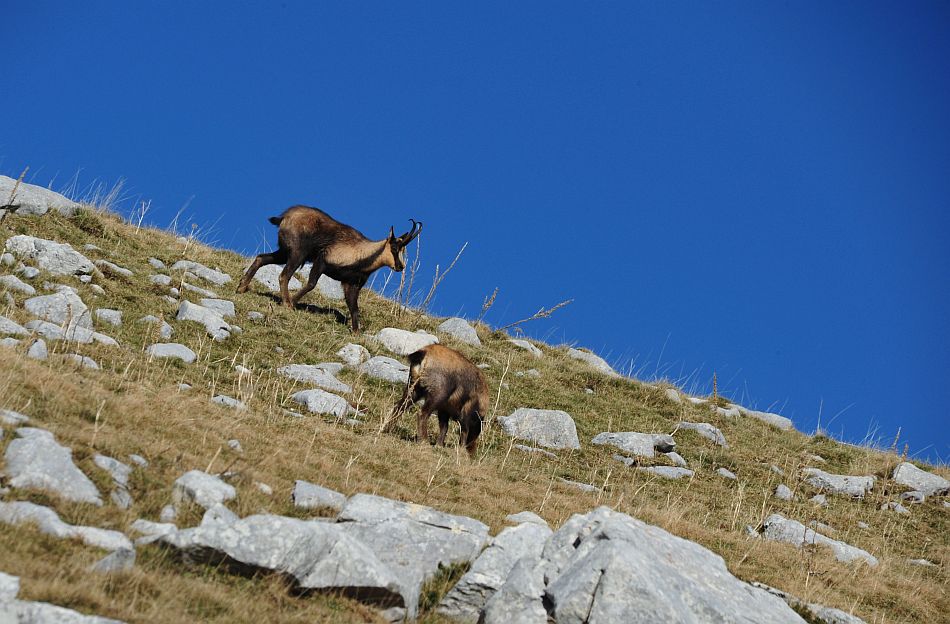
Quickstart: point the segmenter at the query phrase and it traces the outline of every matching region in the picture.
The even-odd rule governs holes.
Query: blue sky
[[[296,203],[317,205],[376,239],[413,218],[424,221],[421,281],[428,286],[435,263],[446,265],[465,241],[470,244],[431,306],[439,314],[477,315],[484,297],[500,288],[486,321],[501,326],[568,298],[575,301],[550,318],[523,326],[529,336],[589,347],[622,369],[671,378],[698,392],[708,392],[714,370],[723,392],[758,408],[778,410],[809,432],[820,423],[839,437],[859,442],[868,432],[889,442],[897,429],[920,457],[950,459],[947,407],[950,402],[950,279],[950,5],[944,2],[344,3],[143,3],[38,1],[5,7],[4,95],[1,99],[0,172],[15,177],[29,164],[29,181],[62,189],[78,174],[79,188],[126,179],[126,210],[137,197],[152,201],[148,221],[165,227],[180,210],[217,244],[251,254],[273,246],[276,234],[265,219]]]

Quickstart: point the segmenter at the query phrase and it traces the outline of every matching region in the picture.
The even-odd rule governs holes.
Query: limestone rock
[[[190,470],[176,480],[173,485],[172,494],[173,501],[176,506],[192,502],[206,509],[216,504],[221,504],[236,497],[236,491],[234,487],[226,483],[217,477],[198,470]]]
[[[671,452],[663,454],[673,462],[674,466],[684,468],[688,465],[686,461],[682,456],[675,452]]]
[[[596,493],[601,492],[599,488],[590,484],[582,483],[558,477],[558,480],[569,487],[583,491],[589,493]]]
[[[568,350],[568,356],[574,359],[586,362],[595,369],[607,375],[614,377],[621,376],[602,358],[589,351],[570,348]]]
[[[479,556],[469,570],[445,596],[437,608],[437,612],[456,621],[474,624],[478,621],[480,613],[489,599],[503,586],[515,564],[522,559],[536,560],[540,557],[546,541],[553,533],[545,524],[528,521],[503,530]]]
[[[218,313],[223,318],[234,318],[236,315],[235,306],[232,301],[216,298],[203,298],[199,301],[202,306],[210,309]]]
[[[451,317],[438,326],[438,330],[442,332],[450,335],[459,341],[476,346],[482,346],[475,328],[464,319],[459,317]]]
[[[279,292],[279,276],[283,269],[283,265],[264,265],[259,268],[253,279],[265,286],[271,292]],[[291,276],[288,285],[289,290],[294,291],[298,290],[302,287],[302,283],[295,277]]]
[[[664,390],[664,394],[671,402],[679,404],[682,403],[682,399],[678,390],[672,388],[668,388]]]
[[[847,562],[862,560],[872,567],[878,565],[878,560],[873,556],[865,551],[841,541],[835,540],[819,533],[796,521],[788,519],[779,514],[772,514],[765,520],[763,536],[767,539],[784,542],[792,544],[799,548],[806,544],[815,544],[827,546],[831,548],[837,560]]]
[[[91,330],[93,326],[92,317],[88,308],[79,296],[74,292],[68,289],[62,289],[54,294],[39,296],[28,299],[24,302],[24,308],[35,317],[51,322],[68,330],[77,327]]]
[[[902,485],[907,486],[928,496],[950,493],[950,481],[940,476],[923,470],[908,462],[903,462],[895,468],[892,477],[894,481]]]
[[[219,313],[211,309],[183,300],[180,305],[176,318],[176,320],[197,322],[203,325],[210,336],[216,341],[223,341],[231,335],[231,327],[223,318]]]
[[[14,214],[21,215],[41,216],[52,210],[63,216],[71,217],[80,208],[80,204],[67,198],[61,194],[46,188],[17,180],[0,174],[0,203],[12,205]]]
[[[165,263],[158,259],[154,257],[149,257],[147,261],[149,265],[153,268],[157,270],[164,270],[166,267]]]
[[[404,384],[408,382],[409,372],[409,367],[401,362],[385,356],[376,356],[358,366],[359,371],[372,377],[393,383],[399,383]]]
[[[776,488],[773,495],[777,498],[781,500],[790,501],[794,499],[794,494],[787,486],[783,484],[779,484]]]
[[[0,277],[0,288],[17,292],[32,296],[37,292],[34,287],[22,281],[14,275],[4,275]]]
[[[199,263],[185,260],[180,260],[171,267],[172,271],[188,271],[209,282],[218,286],[221,286],[230,282],[232,277],[224,273],[207,267]]]
[[[630,454],[640,457],[651,458],[655,456],[656,452],[666,453],[675,451],[676,444],[672,436],[664,434],[659,434],[632,432],[602,432],[593,437],[592,443],[596,445],[612,445]]]
[[[48,349],[46,343],[41,339],[37,339],[32,343],[27,352],[27,356],[35,360],[46,361],[48,358]]]
[[[5,249],[17,257],[33,260],[39,268],[55,275],[70,275],[91,274],[95,269],[93,263],[87,258],[72,248],[69,244],[61,243],[25,235],[17,235],[8,239],[5,244]]]
[[[166,341],[171,338],[174,332],[172,327],[165,321],[153,315],[148,315],[138,320],[141,322],[159,324],[159,337]]]
[[[127,277],[131,277],[135,274],[130,270],[106,260],[96,260],[94,264],[105,270],[105,273]]]
[[[849,496],[856,498],[863,498],[873,487],[875,480],[874,476],[855,476],[831,474],[816,468],[806,468],[802,470],[806,482],[821,491],[834,494]]]
[[[539,358],[543,355],[542,351],[533,344],[526,340],[518,339],[509,339],[509,342],[519,348],[526,350],[534,356]]]
[[[17,323],[3,316],[0,316],[0,334],[8,334],[12,335],[25,336],[29,335],[29,331],[25,328]]]
[[[497,421],[503,430],[510,436],[532,442],[548,448],[561,449],[580,449],[575,422],[570,415],[564,411],[527,408],[518,408],[510,415],[506,417],[498,417]]]
[[[677,426],[682,429],[694,430],[702,436],[712,441],[723,448],[728,448],[728,444],[725,437],[719,429],[709,423],[680,422]]]
[[[682,467],[660,466],[654,466],[650,467],[637,467],[638,471],[646,472],[665,479],[676,480],[682,478],[690,478],[694,476],[694,471]],[[628,462],[630,458],[625,458]]]
[[[338,380],[334,375],[329,372],[321,365],[290,364],[277,369],[277,373],[303,383],[315,386],[331,392],[348,393],[352,392],[352,388],[348,385]]]
[[[381,330],[376,334],[375,338],[388,350],[398,355],[406,356],[426,346],[440,342],[437,337],[427,333],[421,332],[411,332],[396,328],[389,327]]]
[[[149,277],[149,281],[154,284],[162,286],[170,286],[172,281],[171,277],[167,275],[161,274],[154,274]]]
[[[506,522],[514,524],[531,523],[537,524],[545,527],[549,527],[546,521],[534,512],[525,511],[514,514],[510,514],[505,518]]]
[[[59,326],[50,322],[41,320],[34,320],[26,323],[25,327],[37,334],[51,340],[62,340],[76,342],[82,344],[90,344],[94,342],[109,346],[118,346],[118,343],[111,337],[91,330],[83,327],[75,326],[64,330]]]
[[[295,508],[311,509],[322,508],[329,509],[336,513],[340,512],[343,508],[346,502],[346,496],[340,493],[318,485],[301,480],[296,480],[292,494],[292,498]]]
[[[119,549],[114,551],[90,567],[90,571],[103,574],[112,574],[131,571],[134,566],[136,557],[134,549]]]
[[[19,578],[0,572],[0,603],[12,601],[17,597],[19,590]]]
[[[196,359],[196,354],[189,348],[184,345],[177,343],[157,343],[151,345],[146,349],[146,353],[150,356],[156,358],[177,358],[188,364],[193,363]]]
[[[248,408],[243,402],[230,396],[221,394],[222,395],[216,395],[211,398],[211,402],[221,406],[239,410],[244,410]]]
[[[791,420],[785,417],[776,414],[747,409],[741,406],[731,406],[738,409],[741,414],[745,416],[755,418],[780,429],[785,430],[793,430],[794,426]]]
[[[724,478],[732,480],[736,480],[737,478],[735,474],[729,470],[723,467],[719,467],[716,472]]]
[[[71,525],[62,521],[56,512],[51,509],[33,503],[22,501],[8,502],[0,502],[0,523],[14,525],[33,524],[43,533],[59,539],[78,539],[87,545],[105,550],[133,549],[133,544],[125,535],[119,532],[92,527]]]
[[[535,453],[543,455],[551,458],[555,458],[558,456],[556,454],[537,447],[533,447],[521,444],[514,444],[512,448],[528,453]]]
[[[12,410],[0,409],[0,424],[3,424],[15,427],[29,422],[29,418],[25,415]]]
[[[370,354],[368,350],[360,344],[348,343],[341,348],[336,354],[343,362],[349,366],[354,367],[358,366],[370,358]]]
[[[36,428],[22,427],[16,431],[19,437],[10,442],[5,452],[6,467],[5,472],[8,478],[8,484],[15,488],[25,488],[38,489],[54,493],[66,500],[77,502],[90,503],[101,506],[102,502],[98,490],[92,481],[72,462],[72,450],[57,443],[51,432]]]
[[[113,309],[96,309],[95,314],[96,318],[113,326],[118,327],[122,325],[122,311]]]
[[[310,412],[321,414],[329,414],[341,418],[355,412],[348,402],[343,398],[320,389],[313,389],[295,393],[290,398],[294,401],[307,407]]]
[[[100,368],[99,364],[91,358],[78,354],[64,354],[62,357],[67,360],[74,362],[81,369],[99,370]]]

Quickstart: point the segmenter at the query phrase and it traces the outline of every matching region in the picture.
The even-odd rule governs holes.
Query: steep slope
[[[94,338],[88,345],[46,338],[47,359],[29,357],[35,335],[8,335],[22,342],[0,347],[0,408],[28,414],[31,426],[49,430],[103,495],[117,488],[96,454],[123,460],[138,454],[149,464],[128,474],[128,509],[106,499],[102,506],[68,501],[37,488],[5,487],[1,501],[29,501],[53,507],[65,522],[134,534],[130,527],[139,518],[157,521],[172,498],[172,483],[190,469],[226,474],[239,495],[227,504],[240,518],[264,513],[309,519],[315,513],[295,507],[290,494],[298,478],[350,495],[365,493],[423,505],[486,523],[494,536],[505,527],[505,516],[530,509],[556,529],[573,516],[604,505],[696,542],[722,556],[732,575],[782,589],[806,602],[841,608],[870,621],[904,622],[939,621],[949,608],[946,593],[950,512],[939,492],[901,514],[890,507],[907,488],[890,479],[900,456],[781,428],[782,420],[735,407],[720,399],[693,402],[670,386],[645,384],[604,371],[583,352],[538,343],[539,357],[480,324],[476,329],[480,346],[461,341],[437,329],[443,320],[406,310],[368,291],[360,302],[366,335],[354,337],[342,321],[343,303],[314,290],[305,309],[285,310],[259,281],[245,295],[232,292],[249,259],[159,230],[133,227],[112,214],[81,207],[66,211],[8,215],[0,227],[0,243],[20,234],[68,244],[95,263],[89,278],[51,274],[48,266],[18,276],[35,294],[9,280],[0,282],[0,315],[23,327],[43,314],[67,330],[74,324],[117,341],[115,346]],[[158,543],[140,547],[133,569],[109,576],[86,572],[103,553],[73,540],[58,540],[21,524],[0,531],[0,571],[21,576],[21,596],[127,621],[377,621],[381,611],[349,597],[289,594],[282,576],[235,577],[223,567],[188,564]],[[333,416],[309,415],[293,395],[319,386],[278,372],[281,367],[342,361],[337,352],[348,343],[363,345],[371,354],[406,361],[370,336],[386,327],[429,332],[483,366],[497,405],[485,428],[475,462],[456,447],[457,428],[445,450],[413,442],[414,416],[403,418],[393,435],[379,432],[402,387],[347,366],[330,376],[350,389],[328,388],[346,399]],[[580,449],[526,451],[537,444],[510,437],[499,423],[520,408],[559,410],[572,417]],[[819,531],[872,554],[879,566],[841,562],[830,550],[766,540],[762,524],[772,515],[830,526]],[[834,475],[875,476],[874,485],[860,498],[828,494],[824,507],[809,500],[822,489],[809,467]],[[419,608],[423,620],[443,621],[434,608],[465,570],[456,566],[426,585]],[[200,305],[203,298],[234,302],[235,317],[212,316],[210,324],[178,319],[184,300]],[[58,285],[71,286],[89,314],[75,306],[64,319],[28,300],[65,292]],[[627,436],[618,445],[591,443],[603,432],[673,433],[677,457],[668,456],[662,442]],[[194,353],[194,362],[154,357],[151,344],[180,343]],[[683,459],[692,474],[673,481],[643,467],[672,467]],[[175,522],[180,528],[199,524],[203,510],[182,504]],[[8,457],[16,425],[6,423],[0,443],[0,456]],[[16,274],[19,263],[38,265],[18,252],[0,274]],[[121,326],[111,323],[103,309],[121,311]],[[210,399],[222,395],[238,400],[237,409]],[[790,501],[773,496],[778,485],[789,488]],[[911,559],[928,559],[938,567],[912,565]],[[729,480],[716,471],[724,467],[738,478]],[[712,427],[678,427],[684,421]],[[923,468],[947,477],[947,469]],[[228,283],[206,268],[232,278]]]

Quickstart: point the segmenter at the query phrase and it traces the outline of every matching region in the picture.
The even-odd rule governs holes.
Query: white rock
[[[677,426],[682,429],[694,430],[702,436],[714,442],[718,445],[724,448],[728,448],[728,444],[725,437],[719,429],[709,423],[680,422]]]
[[[222,504],[214,504],[206,510],[201,522],[201,527],[214,526],[227,526],[233,524],[240,519],[237,515]]]
[[[232,277],[224,273],[207,267],[199,263],[185,260],[182,260],[175,263],[170,269],[174,271],[190,271],[205,280],[218,286],[221,286],[230,282]]]
[[[95,312],[96,318],[117,327],[122,326],[122,311],[111,309],[97,309]]]
[[[823,492],[849,496],[856,498],[862,498],[872,489],[875,482],[875,476],[856,476],[831,474],[816,468],[805,468],[802,472],[807,483]]]
[[[205,307],[213,310],[219,313],[224,318],[234,318],[236,314],[234,303],[232,301],[216,298],[204,298],[200,300],[200,304]]]
[[[411,332],[396,328],[384,328],[377,333],[375,337],[388,350],[398,355],[408,355],[426,346],[440,342],[437,337],[427,333]]]
[[[184,503],[194,503],[206,509],[216,504],[222,504],[236,497],[236,491],[234,487],[226,483],[217,477],[198,470],[191,470],[180,477],[173,483],[172,498],[176,507]]]
[[[825,545],[831,548],[837,560],[847,562],[858,560],[863,560],[873,567],[878,564],[878,560],[865,551],[840,541],[829,538],[807,527],[796,521],[788,519],[778,514],[773,514],[765,520],[763,536],[767,539],[789,543],[800,548],[804,545],[809,544]]]
[[[246,315],[248,319],[253,320],[263,320],[265,316],[261,313],[257,311],[249,311]]]
[[[683,402],[679,392],[675,389],[671,388],[664,389],[665,396],[671,401],[678,404]]]
[[[76,327],[92,330],[93,326],[92,317],[88,308],[79,296],[70,290],[63,289],[53,294],[33,297],[24,301],[24,308],[35,317],[54,323],[68,331]]]
[[[29,335],[29,331],[26,328],[3,316],[0,316],[0,334],[7,334],[24,336]]]
[[[162,274],[154,274],[149,277],[149,281],[154,284],[161,286],[170,286],[172,279],[170,276]]]
[[[12,267],[15,263],[15,258],[12,254],[5,252],[0,255],[0,265],[8,267]]]
[[[514,514],[510,514],[506,516],[505,521],[514,524],[532,523],[547,527],[548,527],[548,523],[545,520],[535,513],[530,511],[525,511]]]
[[[395,383],[399,383],[404,384],[408,382],[409,374],[409,367],[403,363],[386,356],[376,356],[358,366],[359,371],[372,377]]]
[[[309,509],[323,508],[331,510],[336,513],[340,512],[344,507],[346,500],[346,496],[333,490],[311,483],[301,480],[296,480],[292,495],[293,505],[298,508]]]
[[[34,267],[23,266],[22,263],[18,269],[18,273],[26,279],[32,280],[39,276],[40,270]]]
[[[669,452],[664,455],[671,460],[675,466],[684,468],[688,465],[686,461],[682,456],[675,452]]]
[[[548,448],[561,449],[580,449],[575,424],[571,416],[564,411],[527,408],[518,408],[509,416],[498,417],[497,421],[504,431],[510,436],[532,442]]]
[[[148,467],[149,463],[145,458],[139,455],[135,454],[130,454],[129,458],[132,462],[141,467],[146,468]]]
[[[8,204],[14,207],[13,212],[18,215],[24,215],[41,216],[52,210],[63,216],[73,216],[81,205],[49,189],[17,180],[9,177],[0,175],[0,201],[4,205]]]
[[[127,572],[133,569],[136,557],[134,549],[120,549],[114,551],[102,559],[91,566],[89,570],[96,573],[105,574],[111,574]]]
[[[636,456],[650,458],[655,456],[656,452],[665,453],[673,452],[676,447],[676,443],[672,436],[665,434],[644,433],[636,432],[603,432],[598,434],[591,440],[594,445],[611,445]]]
[[[237,452],[242,453],[243,449],[241,444],[239,440],[235,439],[231,439],[227,441],[228,447]]]
[[[290,398],[297,403],[305,405],[310,412],[321,414],[329,414],[341,418],[355,412],[346,400],[343,398],[320,389],[313,389],[295,393]]]
[[[9,238],[4,244],[7,251],[18,257],[34,260],[39,268],[53,274],[60,275],[75,275],[92,273],[95,269],[93,263],[87,258],[73,249],[70,245],[25,235],[19,235]]]
[[[600,492],[600,488],[589,484],[573,481],[558,477],[558,480],[562,483],[572,488],[577,489],[589,493],[596,493]]]
[[[10,426],[14,426],[15,427],[29,422],[29,418],[21,413],[10,410],[0,409],[0,423]]]
[[[90,546],[112,551],[122,549],[132,549],[133,545],[129,539],[120,532],[85,526],[75,526],[63,522],[55,511],[46,507],[23,501],[8,502],[0,502],[0,523],[14,525],[33,524],[43,533],[59,539],[77,539]]]
[[[139,322],[143,322],[159,324],[159,337],[165,340],[170,339],[174,332],[172,327],[165,321],[153,315],[148,315],[139,319]]]
[[[191,349],[184,345],[177,343],[157,343],[151,345],[146,349],[146,353],[151,357],[158,358],[177,358],[188,364],[193,363],[196,359],[197,355]]]
[[[36,320],[25,323],[26,329],[30,330],[39,335],[51,340],[62,340],[75,342],[83,344],[90,344],[94,342],[109,346],[118,346],[118,343],[112,338],[106,335],[81,327],[74,327],[65,331],[59,326],[48,321]]]
[[[790,501],[794,499],[794,494],[787,486],[783,484],[779,484],[776,488],[774,494],[775,497],[781,500]]]
[[[332,392],[343,393],[349,393],[353,390],[350,386],[338,380],[334,375],[329,372],[321,365],[314,365],[293,364],[277,368],[277,373],[300,382],[315,386]]]
[[[81,369],[100,370],[99,364],[92,358],[78,354],[64,354],[63,358],[73,362]]]
[[[132,277],[135,273],[128,269],[115,264],[109,261],[100,259],[95,261],[95,265],[96,265],[105,270],[105,272],[120,275],[126,277]]]
[[[826,496],[823,494],[819,494],[809,499],[809,502],[821,507],[827,507],[828,505]]]
[[[737,405],[729,407],[735,407],[744,416],[755,418],[783,430],[793,430],[794,426],[791,420],[785,417],[771,413],[752,410]]]
[[[534,453],[543,455],[551,458],[555,458],[558,456],[556,454],[546,450],[521,444],[514,444],[512,448],[528,453]]]
[[[650,467],[637,467],[637,470],[645,472],[667,479],[675,480],[686,477],[690,478],[694,476],[694,471],[682,467],[660,466],[654,466]],[[633,461],[629,458],[622,458],[624,462]],[[614,456],[616,460],[620,456]]]
[[[616,377],[620,376],[605,360],[589,351],[569,348],[567,354],[573,359],[584,361],[597,370],[610,376]]]
[[[41,339],[37,339],[32,343],[27,352],[27,356],[33,359],[41,361],[46,361],[48,358],[48,349],[46,343]]]
[[[731,471],[723,467],[719,467],[716,472],[724,478],[732,480],[737,480],[736,475]]]
[[[519,348],[526,350],[530,353],[536,357],[540,358],[543,354],[541,350],[531,343],[526,340],[518,339],[509,339],[509,342]]]
[[[903,462],[895,468],[892,477],[894,481],[902,485],[910,487],[914,490],[922,493],[926,496],[931,496],[950,492],[950,481],[940,476],[923,470],[908,462]]]
[[[4,275],[0,277],[0,288],[22,293],[28,295],[33,295],[37,292],[34,287],[22,281],[14,275]]]
[[[283,269],[283,265],[272,265],[261,266],[255,274],[254,280],[260,283],[272,292],[279,292],[279,276]],[[298,290],[302,287],[302,283],[295,277],[291,276],[288,285],[289,290],[294,291]]]
[[[16,430],[19,438],[10,442],[5,452],[7,484],[17,489],[38,489],[51,492],[69,501],[95,504],[101,507],[102,503],[99,492],[94,483],[72,462],[72,450],[57,443],[51,432],[36,428],[22,427]]]
[[[170,523],[174,521],[177,517],[177,512],[176,508],[172,505],[167,505],[163,507],[160,513],[160,519],[162,523]]]
[[[244,411],[247,407],[243,402],[230,396],[221,394],[222,395],[216,395],[211,398],[211,402],[222,406]]]
[[[205,326],[207,333],[216,341],[223,341],[231,335],[231,326],[215,311],[205,307],[183,300],[180,305],[176,318],[176,320],[197,322]]]
[[[218,295],[212,291],[193,285],[187,282],[181,282],[181,288],[183,289],[196,294],[204,298],[214,298]],[[177,290],[173,288],[170,292],[173,296],[177,296],[181,293]],[[190,276],[190,274],[186,273],[186,277]]]
[[[438,330],[454,337],[458,341],[477,346],[482,346],[475,328],[464,319],[459,317],[452,317],[442,323],[438,326]]]
[[[13,338],[7,337],[3,337],[5,338],[0,339],[0,347],[7,348],[15,348],[20,345],[21,341]]]
[[[341,348],[336,354],[344,363],[352,367],[358,366],[370,358],[370,354],[368,350],[360,344],[348,343]]]
[[[19,591],[19,578],[0,572],[0,603],[8,602],[16,599]]]
[[[884,511],[889,510],[893,511],[899,514],[906,515],[910,514],[909,510],[898,502],[888,502],[880,506],[880,510]]]
[[[166,267],[165,263],[158,259],[153,257],[149,257],[147,261],[154,269],[159,270],[164,270]]]

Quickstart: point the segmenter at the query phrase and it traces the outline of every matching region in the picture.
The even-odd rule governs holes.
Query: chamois
[[[287,209],[280,217],[272,217],[268,220],[278,227],[278,250],[258,255],[244,275],[237,289],[238,294],[248,289],[251,280],[261,266],[271,264],[285,264],[279,278],[282,303],[293,309],[302,297],[314,288],[323,273],[341,282],[354,333],[360,333],[358,302],[359,293],[372,273],[384,265],[399,273],[405,269],[405,247],[421,233],[422,223],[411,219],[412,229],[397,238],[392,227],[386,239],[372,241],[354,228],[339,222],[317,208],[298,205]],[[313,264],[306,284],[291,298],[287,284],[293,275],[307,260]]]
[[[403,396],[396,404],[385,429],[390,429],[401,414],[417,401],[425,399],[417,420],[417,439],[421,442],[428,442],[428,419],[433,412],[437,412],[439,423],[438,445],[444,446],[449,420],[457,420],[460,425],[460,445],[466,448],[470,456],[474,456],[482,425],[482,418],[486,415],[489,402],[488,386],[481,371],[459,352],[439,344],[432,344],[408,355],[410,366],[409,377]]]

